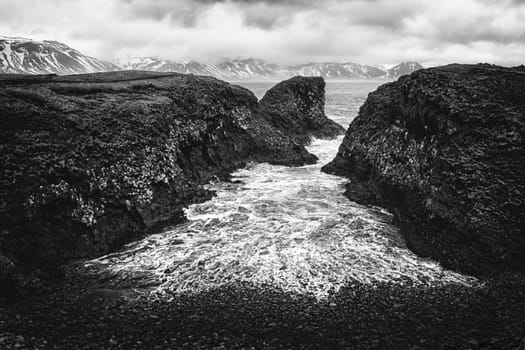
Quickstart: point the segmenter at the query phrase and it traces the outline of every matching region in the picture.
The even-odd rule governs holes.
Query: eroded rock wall
[[[380,87],[370,95],[349,127],[335,159],[324,167],[324,171],[349,177],[346,195],[357,202],[382,206],[392,211],[406,238],[411,249],[420,254],[438,259],[448,266],[469,272],[482,273],[501,268],[525,270],[525,75],[522,70],[488,65],[451,65],[422,70]]]
[[[25,270],[27,276],[46,269],[45,276],[60,263],[73,259],[103,254],[165,222],[177,223],[183,220],[183,207],[210,198],[211,194],[201,186],[215,177],[225,177],[233,170],[253,161],[289,165],[298,165],[315,162],[316,158],[261,117],[257,100],[249,90],[213,78],[174,74],[159,74],[140,72],[118,72],[75,76],[5,80],[0,83],[0,116],[2,127],[0,133],[1,163],[0,200],[0,276],[6,286],[14,271]]]

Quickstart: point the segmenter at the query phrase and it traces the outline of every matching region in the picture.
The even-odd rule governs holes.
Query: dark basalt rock
[[[287,165],[298,165],[316,162],[316,157],[269,124],[261,115],[256,97],[248,90],[213,78],[176,74],[159,74],[140,72],[117,72],[72,76],[26,77],[20,80],[7,79],[0,83],[0,116],[2,127],[0,133],[1,162],[0,197],[0,277],[3,290],[16,271],[52,270],[58,264],[73,259],[103,254],[165,222],[177,223],[183,220],[183,207],[210,198],[211,194],[201,186],[216,177],[225,177],[233,170],[253,161]]]
[[[294,140],[299,143],[305,145],[309,144],[312,136],[317,138],[330,139],[344,134],[344,128],[330,119],[328,119],[324,113],[325,93],[325,83],[323,77],[304,77],[298,76],[281,82],[266,92],[260,102],[261,110],[264,116],[273,126],[287,135],[291,135]]]
[[[451,65],[422,70],[380,87],[370,95],[348,130],[336,158],[322,169],[327,172],[347,176],[351,181],[347,186],[346,195],[355,201],[382,206],[392,211],[411,248],[417,253],[437,259],[448,266],[469,272],[483,274],[505,268],[525,270],[525,74],[524,70],[487,65]]]

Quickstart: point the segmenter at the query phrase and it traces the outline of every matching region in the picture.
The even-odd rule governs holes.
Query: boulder
[[[291,136],[293,140],[301,144],[306,145],[311,142],[311,137],[326,139],[331,139],[344,134],[344,128],[327,117],[324,112],[325,96],[325,83],[323,77],[307,77],[297,76],[281,82],[266,92],[260,103],[262,115],[266,118],[271,125],[285,134]]]
[[[370,95],[349,127],[335,159],[323,168],[325,172],[347,176],[350,180],[345,194],[354,201],[381,206],[391,211],[407,240],[409,247],[417,253],[437,259],[447,266],[476,274],[483,274],[504,269],[525,270],[525,70],[483,64],[477,65],[455,65],[421,70],[380,87]]]
[[[270,124],[262,115],[256,98],[249,90],[209,77],[200,77],[189,75],[126,71],[72,76],[39,76],[3,79],[0,83],[0,156],[1,160],[0,201],[0,268],[6,267],[5,275],[11,276],[13,265],[26,271],[49,270],[68,260],[104,254],[165,223],[177,223],[184,220],[183,208],[189,204],[209,199],[212,194],[201,186],[216,178],[225,178],[232,171],[250,162],[266,162],[291,166],[314,163],[317,158]]]

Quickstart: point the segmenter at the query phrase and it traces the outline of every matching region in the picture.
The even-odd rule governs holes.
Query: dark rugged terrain
[[[362,203],[379,205],[393,212],[397,223],[406,237],[410,248],[419,254],[436,258],[448,266],[470,272],[480,273],[509,268],[525,271],[525,71],[518,69],[481,64],[477,65],[452,65],[418,71],[395,82],[383,85],[371,94],[350,126],[336,158],[323,169],[327,172],[342,175],[350,178],[346,193],[349,198]]]
[[[285,127],[280,131],[268,122],[265,113],[270,109],[285,122],[291,112],[285,99],[266,100],[261,108],[254,95],[246,89],[209,77],[138,72],[117,72],[62,77],[52,76],[26,76],[21,79],[8,76],[0,82],[0,115],[2,126],[0,139],[2,171],[0,186],[0,279],[5,293],[8,279],[12,282],[16,271],[25,270],[26,275],[39,276],[55,269],[58,264],[72,259],[103,254],[144,233],[153,231],[160,223],[183,221],[183,206],[210,198],[211,194],[201,186],[217,177],[225,177],[233,170],[253,161],[287,165],[297,165],[316,162],[316,157],[287,136]],[[324,100],[323,81],[318,79],[294,78],[285,95],[302,107],[291,114],[290,123],[296,119],[328,122],[322,111]],[[295,131],[305,134],[312,131],[303,123]]]
[[[156,299],[147,295],[141,296],[134,290],[103,289],[84,277],[78,276],[54,294],[33,297],[14,304],[0,299],[0,349],[255,349],[365,349],[422,350],[426,349],[457,350],[515,350],[525,348],[525,281],[509,274],[480,287],[444,286],[414,286],[391,283],[374,285],[351,283],[321,302],[310,295],[296,295],[269,287],[235,284],[200,293],[173,295],[172,299]]]
[[[1,185],[2,251],[9,259],[0,254],[4,277],[13,260],[21,267],[37,261],[45,263],[73,257],[75,244],[85,239],[83,256],[110,249],[109,240],[120,232],[116,219],[137,234],[156,224],[155,217],[180,219],[180,206],[210,196],[200,185],[212,177],[226,175],[234,167],[251,160],[265,160],[281,164],[300,164],[315,161],[312,156],[270,125],[262,112],[272,104],[258,106],[252,94],[245,90],[213,79],[178,75],[156,75],[126,72],[121,75],[94,75],[66,78],[28,78],[24,81],[3,83],[0,88],[0,117],[7,128],[2,130],[2,180]],[[148,286],[138,285],[132,289],[114,289],[82,264],[68,264],[66,276],[52,293],[13,299],[0,299],[0,349],[398,349],[403,350],[444,349],[525,349],[525,280],[521,274],[505,273],[473,285],[427,283],[417,286],[401,279],[388,283],[364,284],[352,281],[325,299],[282,291],[271,286],[236,283],[201,292],[173,295],[149,294]],[[399,106],[393,86],[401,86],[399,94],[404,95],[403,81],[419,80],[416,75],[379,89],[363,107],[357,124],[366,127],[363,115],[376,115],[371,111],[384,111],[369,125],[381,136],[384,113]],[[355,177],[352,188],[354,197],[366,202],[376,202],[385,196],[376,186],[367,192],[363,184],[375,184],[370,177]],[[448,84],[454,74],[448,72],[467,68],[445,68],[441,70],[420,73],[431,81],[442,74],[434,89],[442,91],[437,84]],[[402,154],[398,138],[385,138],[385,157]],[[344,146],[354,140],[347,137],[338,158],[339,171],[350,174]],[[372,131],[370,141],[357,139],[363,150],[356,159],[363,165],[366,146],[380,147]],[[32,249],[36,259],[24,259],[16,247]],[[293,136],[307,143],[307,131],[296,129]],[[51,257],[40,256],[42,247],[57,249]],[[296,109],[286,103],[273,109],[284,111]],[[304,93],[287,92],[292,100]],[[123,235],[116,240],[127,240],[131,236]],[[85,205],[97,211],[82,211]],[[94,228],[107,230],[109,237]],[[25,209],[20,214],[10,207]],[[407,141],[415,136],[407,131]],[[411,98],[422,99],[416,92]],[[64,241],[54,240],[55,233]],[[300,128],[310,124],[298,122]]]
[[[344,128],[335,122],[327,118],[324,113],[325,97],[325,83],[322,77],[295,77],[278,84],[266,92],[260,103],[262,115],[271,125],[290,137],[295,141],[301,144],[307,144],[311,141],[311,137],[324,138],[335,138],[336,136],[344,134]]]

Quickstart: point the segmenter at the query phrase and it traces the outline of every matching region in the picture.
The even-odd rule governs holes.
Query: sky
[[[147,56],[175,60],[196,60],[207,63],[215,63],[226,58],[258,58],[281,64],[291,64],[311,62],[352,62],[390,66],[403,61],[417,61],[427,66],[451,63],[469,63],[486,62],[508,66],[525,64],[525,0],[250,0],[0,0],[0,35],[28,37],[37,40],[57,40],[91,56],[112,61],[142,56]]]

